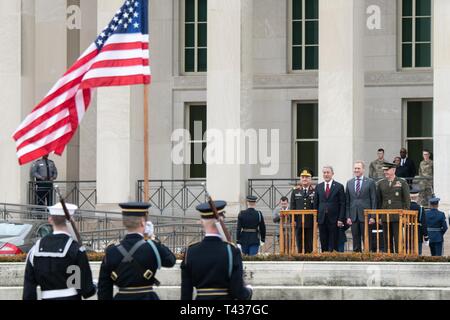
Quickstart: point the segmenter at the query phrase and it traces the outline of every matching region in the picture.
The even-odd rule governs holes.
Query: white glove
[[[242,248],[241,244],[236,244],[236,246],[241,252],[242,254]]]
[[[262,241],[260,241],[260,245],[261,247],[264,246],[264,242]]]
[[[154,235],[154,226],[152,222],[151,221],[147,221],[146,224],[144,233],[148,235],[148,237],[150,237]]]
[[[253,293],[253,287],[251,285],[248,284],[244,286],[250,291],[250,294],[248,298],[246,299],[250,300],[252,299]]]

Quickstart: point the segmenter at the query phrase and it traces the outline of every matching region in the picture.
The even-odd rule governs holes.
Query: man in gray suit
[[[362,241],[364,241],[364,224],[365,220],[364,213],[364,209],[377,209],[376,192],[376,185],[373,179],[364,176],[365,169],[365,165],[363,161],[356,161],[354,164],[354,177],[347,182],[346,187],[346,212],[347,224],[351,226],[353,241],[353,252],[362,252]],[[370,223],[374,223],[373,219],[370,219]]]

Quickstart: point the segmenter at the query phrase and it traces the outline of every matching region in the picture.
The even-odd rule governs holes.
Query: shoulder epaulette
[[[226,243],[231,245],[236,248],[236,244],[232,242],[227,241],[223,241]]]
[[[196,241],[198,242],[194,242],[190,244],[188,244],[188,248],[195,245],[199,244],[201,241]]]

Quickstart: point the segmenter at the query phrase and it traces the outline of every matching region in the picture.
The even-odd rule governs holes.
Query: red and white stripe
[[[148,35],[136,34],[115,34],[110,36],[100,52],[93,43],[74,64],[57,82],[45,97],[25,119],[14,133],[13,137],[16,142],[16,149],[19,162],[22,165],[52,152],[61,155],[66,145],[75,133],[90,103],[92,90],[97,87],[142,84],[149,84],[151,80],[149,57],[149,46]]]

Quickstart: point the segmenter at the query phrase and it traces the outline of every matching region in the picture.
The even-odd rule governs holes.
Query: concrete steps
[[[254,299],[293,300],[348,300],[361,299],[365,300],[390,299],[450,300],[450,263],[395,263],[385,262],[381,263],[373,262],[369,263],[365,262],[244,262],[245,280],[254,287]],[[0,264],[0,300],[12,300],[21,299],[24,267],[23,263]],[[180,287],[181,275],[178,261],[175,268],[158,270],[157,277],[163,285],[156,289],[161,299],[177,300],[180,296]],[[94,278],[97,278],[100,266],[98,261],[91,263]]]

